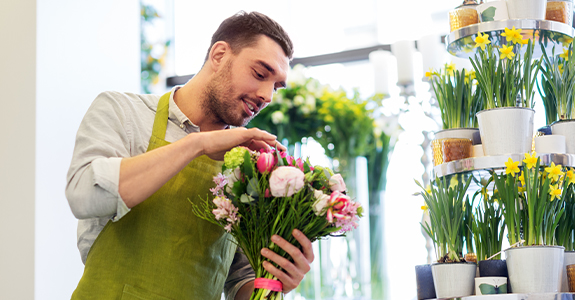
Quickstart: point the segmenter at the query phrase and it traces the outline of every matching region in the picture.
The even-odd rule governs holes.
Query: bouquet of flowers
[[[201,205],[194,205],[194,213],[199,217],[222,227],[234,237],[235,241],[245,254],[256,274],[255,290],[250,299],[282,299],[281,287],[272,288],[282,284],[264,269],[262,264],[265,259],[259,251],[266,247],[289,260],[292,260],[286,252],[271,242],[272,235],[277,234],[296,246],[300,246],[291,233],[294,229],[298,229],[312,241],[331,235],[340,235],[357,227],[359,218],[362,214],[362,207],[345,194],[346,186],[341,176],[328,168],[319,166],[312,166],[308,160],[297,159],[277,150],[255,152],[243,147],[236,147],[225,154],[222,172],[214,177],[215,187],[211,189],[214,196],[213,200],[205,199]]]

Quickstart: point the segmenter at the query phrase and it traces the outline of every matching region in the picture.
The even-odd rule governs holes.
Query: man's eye
[[[261,79],[265,78],[264,77],[263,75],[257,72],[255,72],[256,76]]]

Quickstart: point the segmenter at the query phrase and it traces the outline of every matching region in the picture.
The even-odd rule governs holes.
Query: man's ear
[[[212,67],[213,71],[217,71],[223,64],[226,58],[230,55],[231,55],[231,49],[228,43],[224,41],[217,41],[212,47],[209,54],[208,59]]]

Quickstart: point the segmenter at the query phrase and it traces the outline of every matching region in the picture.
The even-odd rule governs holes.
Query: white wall
[[[3,134],[0,148],[0,299],[69,299],[84,269],[76,247],[76,221],[71,213],[64,195],[67,169],[70,163],[76,131],[85,111],[100,91],[109,90],[139,92],[139,13],[139,0],[113,1],[20,0],[16,1],[2,1],[0,5],[0,55],[1,67],[0,77],[1,95],[0,124]]]
[[[35,137],[36,57],[36,0],[22,0],[20,1],[0,1],[0,132],[2,132],[0,139],[0,299],[34,299],[34,233]]]

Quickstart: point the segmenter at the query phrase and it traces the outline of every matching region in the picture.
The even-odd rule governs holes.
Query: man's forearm
[[[193,160],[201,154],[201,150],[198,146],[196,134],[193,133],[180,140],[171,144],[153,150],[134,157],[127,158],[123,158],[120,166],[119,189],[119,194],[129,208],[131,208],[142,202],[149,197]]]
[[[249,300],[254,290],[254,281],[250,281],[247,283],[239,289],[237,293],[236,292],[235,300]]]

